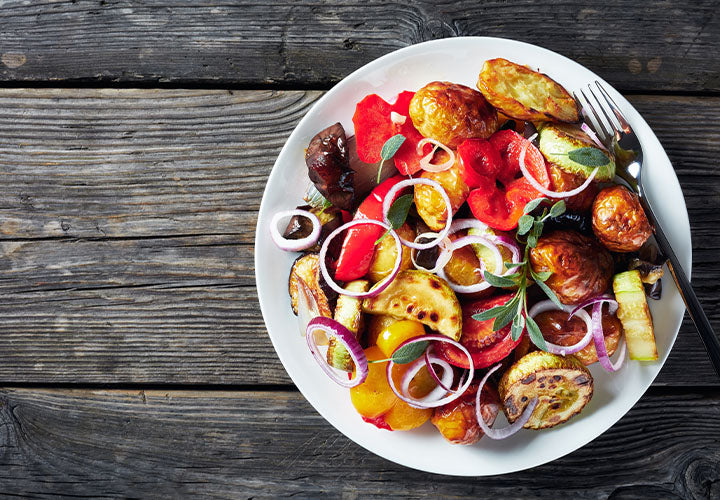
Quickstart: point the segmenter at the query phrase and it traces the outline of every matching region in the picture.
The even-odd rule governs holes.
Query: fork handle
[[[668,267],[676,283],[689,314],[699,334],[718,377],[720,377],[720,343],[682,267],[647,200],[641,196],[640,201],[654,229],[654,234],[660,250],[669,260]]]

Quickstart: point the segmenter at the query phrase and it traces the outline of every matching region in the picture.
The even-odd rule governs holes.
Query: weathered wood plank
[[[327,87],[360,66],[393,50],[426,40],[455,36],[493,36],[516,39],[542,45],[583,63],[623,90],[720,91],[720,70],[711,57],[720,50],[720,22],[715,1],[707,0],[695,2],[619,1],[599,6],[592,0],[567,3],[547,1],[500,2],[492,1],[414,1],[399,2],[342,0],[328,3],[320,0],[287,3],[282,1],[229,3],[214,0],[165,2],[156,0],[146,2],[77,0],[30,2],[6,0],[0,11],[1,80],[9,82],[54,80],[72,82],[168,82],[176,84],[317,86]]]
[[[316,92],[256,92],[137,90],[0,90],[0,231],[0,318],[0,381],[31,382],[289,384],[267,338],[254,291],[253,243],[256,214],[266,179],[279,148],[307,107],[321,95]],[[715,167],[720,149],[713,126],[720,118],[720,99],[637,96],[632,101],[653,126],[674,163],[684,190],[693,228],[695,284],[716,328],[720,323],[717,291],[720,209],[720,174]],[[686,321],[672,355],[657,382],[661,384],[696,385],[718,384],[691,324]]]
[[[619,423],[589,445],[561,459],[530,471],[485,478],[461,478],[423,473],[398,466],[368,452],[348,440],[323,420],[297,392],[252,392],[110,391],[5,389],[0,394],[0,483],[4,494],[61,495],[172,498],[197,494],[207,497],[278,497],[282,496],[356,498],[420,498],[430,494],[451,497],[475,496],[506,498],[718,498],[720,481],[717,465],[720,458],[720,400],[718,395],[658,393],[645,397]]]

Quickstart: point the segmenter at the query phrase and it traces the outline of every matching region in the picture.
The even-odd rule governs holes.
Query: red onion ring
[[[396,351],[406,345],[418,342],[435,340],[436,341],[447,342],[461,350],[468,358],[470,367],[467,378],[458,388],[456,393],[449,396],[441,397],[433,401],[423,401],[404,395],[395,385],[392,375],[392,369],[395,364],[392,359],[388,362],[387,369],[387,378],[391,389],[398,398],[415,408],[424,409],[438,407],[453,401],[461,396],[471,384],[474,373],[474,367],[472,361],[472,357],[467,349],[459,343],[446,336],[439,334],[431,334],[412,338],[399,345]]]
[[[520,249],[515,240],[503,235],[496,235],[489,238],[496,242],[496,244],[503,246],[509,249],[512,254],[512,263],[519,263],[521,260],[521,254]],[[513,268],[509,268],[500,276],[511,273]]]
[[[270,231],[272,239],[279,248],[285,251],[301,251],[311,247],[317,243],[320,235],[322,226],[317,216],[309,211],[298,209],[277,212],[272,218],[270,225]],[[288,239],[282,236],[277,226],[280,220],[287,217],[291,217],[296,215],[305,217],[311,221],[313,228],[310,234],[303,238],[295,240]]]
[[[431,366],[431,363],[437,364],[441,366],[443,370],[442,380],[438,380],[438,385],[429,393],[425,396],[416,400],[420,403],[432,402],[444,396],[449,390],[445,388],[451,384],[455,373],[449,363],[442,359],[436,356],[429,356],[430,362],[426,365],[426,361],[425,357],[418,358],[407,368],[401,380],[401,391],[406,397],[410,398],[409,389],[409,385],[411,381],[423,367],[427,366]]]
[[[407,116],[403,115],[400,114],[392,110],[390,115],[392,123],[396,124],[401,125],[405,123],[407,119]]]
[[[327,284],[335,291],[340,294],[352,297],[361,298],[366,298],[376,296],[388,287],[397,275],[399,271],[402,260],[402,250],[401,239],[393,229],[388,225],[382,222],[372,219],[366,219],[354,219],[347,223],[342,225],[328,235],[321,246],[319,257],[320,270]],[[327,270],[326,261],[326,256],[331,240],[340,233],[349,228],[360,224],[374,224],[386,229],[395,240],[397,254],[395,264],[389,275],[367,292],[351,292],[339,286],[332,278]]]
[[[577,311],[583,309],[589,305],[593,305],[597,303],[602,303],[607,302],[609,306],[609,314],[615,314],[618,308],[618,304],[616,300],[612,297],[608,295],[600,295],[589,299],[588,299],[573,309],[569,317],[574,316]]]
[[[591,139],[600,149],[605,150],[607,149],[605,145],[601,142],[593,130],[584,122],[581,124],[581,128]]]
[[[551,343],[546,340],[547,352],[564,356],[569,354],[573,354],[585,348],[590,342],[593,337],[593,328],[592,321],[589,314],[585,311],[581,309],[576,311],[579,317],[585,322],[587,331],[585,335],[580,341],[573,345],[569,346],[564,346]],[[562,310],[568,313],[573,311],[572,306],[564,305],[562,309],[558,307],[555,303],[550,300],[546,300],[536,303],[530,310],[528,314],[531,318],[543,312],[554,310]]]
[[[339,385],[349,388],[362,384],[367,377],[369,371],[367,358],[361,346],[353,334],[348,329],[338,322],[330,318],[319,316],[309,321],[306,333],[306,340],[311,353],[324,372],[335,382]],[[337,370],[330,366],[318,348],[314,333],[318,329],[329,336],[333,337],[345,347],[350,355],[355,366],[356,374],[352,379],[347,380],[347,372]]]
[[[449,234],[453,234],[460,230],[473,228],[478,230],[485,231],[489,228],[486,224],[476,219],[469,218],[471,219],[457,219],[452,222],[449,232]]]
[[[612,363],[608,355],[606,348],[602,324],[602,301],[596,301],[593,305],[592,315],[593,333],[593,338],[595,347],[599,362],[604,369],[609,372],[616,372],[623,366],[626,356],[626,343],[622,344],[618,358],[616,362]]]
[[[415,259],[415,254],[411,248],[411,260],[415,268],[421,270],[426,271],[430,273],[437,274],[438,270],[443,268],[449,261],[452,255],[452,243],[447,237],[439,244],[441,251],[436,261],[435,265],[432,269],[428,269],[418,264]],[[426,232],[427,233],[422,233],[416,236],[414,242],[417,242],[421,238],[431,236],[437,236],[438,233]]]
[[[485,384],[491,375],[501,367],[500,362],[486,373],[479,385],[476,397],[475,406],[477,421],[486,436],[491,439],[497,440],[504,439],[518,432],[529,420],[533,412],[539,401],[537,396],[531,399],[521,415],[512,423],[501,429],[494,429],[487,424],[481,414],[480,405],[481,393]]]
[[[439,172],[447,170],[453,166],[455,162],[455,154],[453,150],[436,140],[429,138],[424,138],[420,141],[419,141],[416,148],[417,154],[422,154],[424,151],[424,146],[427,144],[432,144],[435,146],[429,154],[420,159],[420,165],[423,170],[430,172]],[[431,161],[437,148],[442,149],[449,154],[449,159],[443,163],[436,165],[431,163]]]
[[[438,234],[436,239],[426,243],[419,243],[411,242],[399,237],[402,244],[417,250],[422,250],[431,248],[439,244],[448,235],[452,222],[452,205],[448,195],[444,188],[437,182],[433,180],[424,178],[414,178],[401,181],[394,185],[385,196],[383,203],[383,220],[385,224],[390,224],[387,215],[396,193],[400,190],[410,186],[421,184],[430,186],[440,193],[446,205],[447,214],[447,221],[445,226]]]
[[[548,197],[553,198],[562,198],[575,196],[588,187],[598,172],[600,167],[596,167],[581,186],[569,191],[561,192],[548,190],[541,185],[529,172],[525,164],[525,157],[527,149],[532,144],[528,141],[526,141],[523,146],[519,156],[519,165],[524,176],[532,186],[534,189]]]
[[[467,234],[474,236],[482,236],[487,238],[492,241],[497,245],[504,246],[510,250],[512,254],[512,261],[516,263],[520,262],[521,258],[520,248],[514,240],[506,236],[489,233],[484,235]],[[452,222],[449,234],[453,234],[464,229],[476,229],[484,232],[488,230],[488,226],[482,222],[476,219],[458,219]],[[501,275],[511,274],[512,268],[507,268]],[[500,269],[505,269],[502,265]]]
[[[449,364],[443,359],[441,359],[436,356],[431,356],[432,346],[429,346],[425,351],[424,358],[428,371],[434,381],[447,392],[453,393],[458,392],[450,387],[452,380],[445,382],[438,376],[433,365],[434,360],[440,359],[443,363],[438,362],[435,364],[440,364],[443,369],[443,377],[444,377],[448,369],[451,369]]]
[[[457,239],[452,244],[453,246],[452,251],[461,248],[470,244],[480,244],[490,249],[496,258],[496,262],[501,270],[503,266],[502,256],[494,243],[490,240],[484,237],[476,235],[469,235]],[[492,286],[486,280],[473,285],[466,286],[457,284],[451,281],[447,276],[443,267],[437,273],[438,276],[445,280],[454,291],[460,293],[472,293],[484,290]],[[481,261],[482,270],[485,268],[484,263]]]

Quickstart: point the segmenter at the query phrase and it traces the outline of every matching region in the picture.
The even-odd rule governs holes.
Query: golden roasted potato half
[[[592,226],[594,234],[605,247],[614,252],[631,252],[639,250],[652,234],[652,228],[640,203],[637,195],[621,185],[615,185],[602,189],[594,200],[592,207]]]
[[[432,138],[453,149],[466,139],[473,138],[479,138],[488,139],[498,128],[498,117],[497,112],[486,100],[480,92],[462,85],[436,81],[428,84],[416,92],[410,103],[409,114],[416,129],[425,137]]]
[[[438,191],[431,186],[418,184],[414,186],[414,202],[418,214],[432,231],[441,231],[445,226],[448,215],[444,200]],[[470,189],[463,179],[461,171],[457,162],[446,171],[436,172],[423,171],[421,177],[436,181],[444,188],[450,200],[453,213],[457,211],[467,199]]]
[[[477,87],[487,100],[491,104],[505,115],[514,119],[530,121],[554,121],[570,123],[575,123],[579,121],[578,105],[573,97],[559,84],[546,75],[501,58],[485,61],[479,76]]]
[[[538,397],[538,403],[525,427],[531,429],[549,428],[564,422],[580,412],[591,399],[593,392],[593,379],[590,373],[580,361],[572,356],[565,357],[541,351],[534,351],[521,358],[503,375],[498,386],[498,390],[508,421],[513,422],[520,416],[533,397]]]

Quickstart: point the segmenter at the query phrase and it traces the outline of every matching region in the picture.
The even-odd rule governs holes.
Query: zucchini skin
[[[615,275],[613,279],[613,288],[618,305],[617,317],[622,323],[631,360],[652,361],[659,359],[657,350],[652,319],[647,302],[639,270],[632,270]]]

